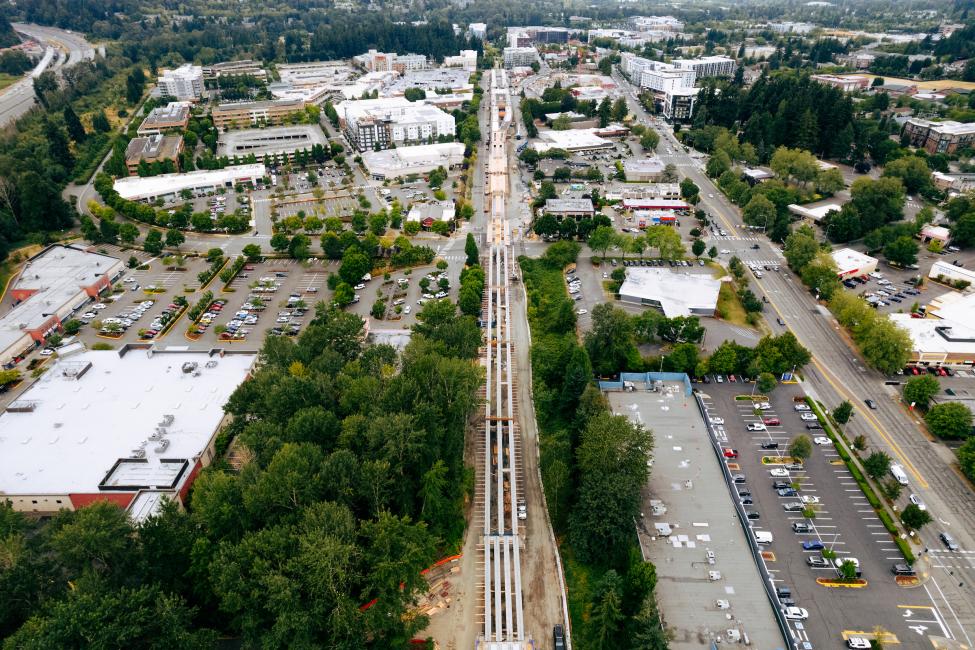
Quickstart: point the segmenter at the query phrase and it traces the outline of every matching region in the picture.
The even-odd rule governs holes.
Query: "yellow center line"
[[[858,404],[859,400],[839,384],[831,377],[831,373],[813,356],[812,362],[837,393],[847,399],[864,418],[882,439],[886,442],[902,465],[906,467],[916,479],[921,487],[927,489],[929,485],[896,442],[887,434],[883,431],[880,424],[869,411],[863,410]],[[770,294],[759,279],[755,277],[755,281],[761,289],[779,318],[785,323],[787,323],[781,311]],[[729,232],[736,232],[735,228],[719,210],[715,209],[715,213],[728,228]],[[786,324],[786,328],[801,341],[799,336],[790,325]]]

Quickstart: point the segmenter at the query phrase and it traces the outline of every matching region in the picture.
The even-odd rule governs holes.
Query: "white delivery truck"
[[[756,530],[754,533],[755,541],[759,544],[769,544],[773,543],[774,539],[772,533],[767,531],[760,531]]]
[[[890,468],[890,474],[896,479],[899,484],[906,486],[908,485],[908,477],[904,469],[901,465],[897,464],[892,464]]]

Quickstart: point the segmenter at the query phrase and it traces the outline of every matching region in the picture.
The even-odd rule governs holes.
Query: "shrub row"
[[[213,295],[211,291],[205,291],[202,295],[200,299],[193,307],[189,309],[188,316],[191,321],[195,323],[206,311],[212,302],[213,300]]]

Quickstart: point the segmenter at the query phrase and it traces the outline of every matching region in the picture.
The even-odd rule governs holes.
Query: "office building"
[[[157,350],[147,345],[128,345],[117,351],[78,351],[55,360],[49,369],[0,415],[0,493],[17,511],[44,514],[81,508],[102,501],[115,503],[139,522],[157,511],[164,497],[182,503],[196,477],[215,457],[214,443],[225,416],[223,406],[238,385],[248,377],[257,354],[216,351],[201,352]]]
[[[393,70],[393,62],[396,57],[396,53],[383,53],[373,49],[369,49],[367,53],[359,55],[353,57],[353,61],[370,72],[385,72]]]
[[[528,67],[539,60],[537,50],[533,47],[528,46],[524,47],[506,47],[503,51],[503,64],[506,69],[518,67]]]
[[[947,121],[935,122],[918,118],[910,118],[905,122],[902,133],[906,136],[912,146],[924,148],[928,153],[953,153],[960,149],[975,146],[975,123],[961,123],[954,121]]]
[[[215,126],[220,129],[235,128],[242,128],[252,126],[279,125],[290,115],[305,109],[305,101],[299,100],[260,101],[254,102],[239,102],[222,104],[214,108],[211,115]]]
[[[636,29],[641,31],[654,30],[677,32],[683,31],[684,23],[678,19],[672,16],[631,16],[629,19],[629,24]]]
[[[422,101],[411,102],[402,97],[394,97],[369,100],[345,101],[336,107],[341,126],[349,142],[360,152],[388,148],[391,144],[426,143],[444,136],[453,138],[455,131],[455,121],[452,115]]]
[[[658,110],[671,122],[682,122],[690,120],[699,90],[695,86],[699,71],[708,72],[720,71],[722,64],[716,61],[705,61],[701,59],[682,59],[684,67],[651,60],[636,56],[631,53],[622,53],[620,68],[633,84],[651,91]]]
[[[14,304],[0,319],[0,365],[7,367],[21,360],[25,354],[44,342],[46,338],[60,329],[62,325],[102,292],[109,289],[124,269],[122,261],[116,258],[59,245],[51,245],[27,261],[18,275],[10,281],[8,291]],[[4,434],[0,432],[0,442]]]
[[[363,163],[373,179],[380,181],[414,175],[424,175],[440,167],[450,170],[462,164],[464,159],[465,144],[454,142],[399,147],[380,151],[366,151],[362,153]]]
[[[949,292],[930,301],[926,313],[926,318],[914,318],[908,313],[891,313],[889,317],[894,324],[908,332],[912,340],[911,363],[923,366],[935,365],[970,366],[975,365],[975,315],[975,294],[969,293]],[[972,281],[970,276],[957,275],[954,279]],[[946,271],[956,274],[965,270],[952,267],[955,271]]]
[[[158,199],[170,201],[178,198],[183,190],[188,190],[198,197],[220,189],[230,189],[239,184],[249,184],[266,176],[266,168],[262,163],[231,166],[218,170],[207,170],[176,174],[165,174],[148,177],[130,177],[117,179],[112,188],[124,199],[136,201],[154,202]]]
[[[161,95],[174,97],[178,100],[188,100],[193,101],[201,99],[204,88],[202,67],[189,64],[185,64],[175,69],[163,70],[160,75],[157,84]]]
[[[657,268],[626,268],[626,277],[619,290],[620,300],[627,303],[652,307],[661,311],[668,319],[680,316],[714,316],[721,285],[721,281],[703,273],[675,272],[671,269]]]
[[[569,38],[570,30],[565,28],[557,27],[533,26],[528,26],[524,27],[507,27],[507,45],[510,47],[526,47],[538,43],[567,43]]]
[[[190,102],[171,102],[164,106],[160,106],[153,109],[144,119],[136,131],[139,136],[147,136],[159,134],[168,130],[186,130],[190,114]]]
[[[144,162],[148,165],[169,161],[172,165],[172,171],[179,171],[179,157],[183,150],[183,135],[170,136],[159,134],[149,136],[133,138],[126,147],[125,158],[129,175],[137,175],[140,164]]]

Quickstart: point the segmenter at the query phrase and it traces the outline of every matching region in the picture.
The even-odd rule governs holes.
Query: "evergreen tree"
[[[63,110],[63,115],[69,137],[75,142],[79,143],[85,140],[87,134],[78,116],[73,109],[70,104],[66,104]]]
[[[70,151],[68,139],[63,129],[56,123],[47,116],[44,117],[44,130],[45,136],[48,142],[48,152],[53,161],[63,167],[67,173],[73,165],[73,158]]]

